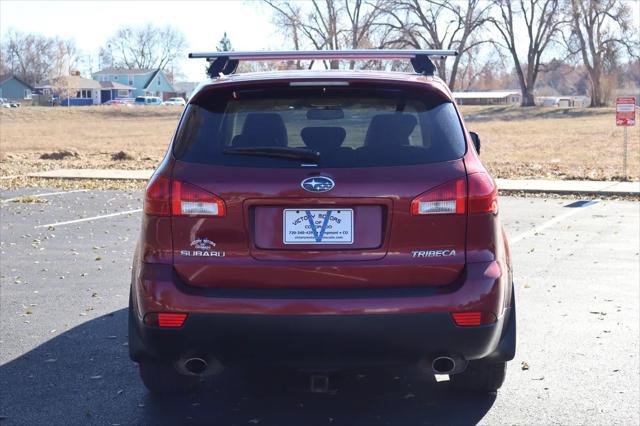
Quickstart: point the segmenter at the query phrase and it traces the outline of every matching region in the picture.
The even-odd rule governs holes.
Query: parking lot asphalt
[[[511,240],[518,312],[518,349],[502,389],[495,395],[481,396],[455,393],[446,382],[438,383],[410,368],[365,370],[335,375],[328,394],[309,393],[306,375],[278,371],[266,371],[251,375],[229,370],[194,395],[159,399],[148,396],[127,353],[126,312],[132,251],[138,234],[142,192],[82,191],[60,193],[43,187],[1,193],[0,245],[0,425],[145,424],[334,425],[511,424],[639,424],[639,361],[640,203],[629,201],[597,201],[592,203],[566,199],[501,197],[501,216]]]

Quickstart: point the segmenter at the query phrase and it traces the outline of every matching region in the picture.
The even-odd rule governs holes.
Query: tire
[[[128,326],[130,356],[133,360],[138,362],[139,372],[141,378],[146,388],[153,394],[158,395],[185,394],[190,393],[196,390],[199,384],[199,378],[195,376],[188,376],[179,374],[175,369],[171,363],[164,362],[146,357],[142,358],[143,345],[137,332],[133,310],[133,288],[131,288],[129,299]]]
[[[180,375],[170,363],[150,359],[139,361],[139,370],[140,376],[146,388],[153,394],[159,395],[178,394],[186,394],[194,392],[197,388],[199,383],[199,378],[195,376]]]
[[[138,355],[142,346],[138,333],[136,324],[136,320],[134,315],[133,304],[133,298],[132,294],[133,290],[131,288],[129,297],[128,318],[128,340],[129,356],[133,361],[137,361]]]
[[[495,392],[503,385],[506,375],[507,362],[494,363],[470,362],[467,367],[462,373],[451,376],[451,383],[454,388],[465,391],[483,393]]]

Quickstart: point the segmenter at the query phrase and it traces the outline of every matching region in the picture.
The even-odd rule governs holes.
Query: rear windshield
[[[176,137],[173,154],[181,161],[231,166],[256,167],[300,167],[308,161],[280,157],[258,152],[253,155],[237,155],[237,151],[312,151],[316,156],[314,163],[322,167],[364,167],[408,165],[447,161],[459,158],[465,153],[465,144],[460,122],[452,103],[445,98],[428,94],[417,95],[403,90],[381,90],[343,87],[281,88],[274,90],[214,91],[202,94],[186,109]]]

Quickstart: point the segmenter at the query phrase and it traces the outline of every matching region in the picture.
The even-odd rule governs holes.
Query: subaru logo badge
[[[326,192],[331,190],[335,185],[334,181],[327,177],[318,176],[305,179],[301,182],[301,187],[305,190],[309,192]]]

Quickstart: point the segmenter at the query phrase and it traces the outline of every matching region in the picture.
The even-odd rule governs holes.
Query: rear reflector
[[[225,216],[225,205],[222,199],[207,191],[194,185],[174,180],[172,187],[172,213],[175,217],[184,215],[191,216]]]
[[[459,178],[439,186],[419,196],[412,201],[411,206],[411,215],[453,214],[465,214],[466,192],[466,183],[464,178]]]
[[[457,326],[477,326],[492,323],[496,321],[496,318],[494,314],[490,312],[478,311],[473,311],[469,312],[457,312],[451,313],[453,319]]]
[[[187,313],[151,313],[146,315],[144,321],[146,325],[153,325],[161,327],[181,327],[184,323],[187,317]]]

